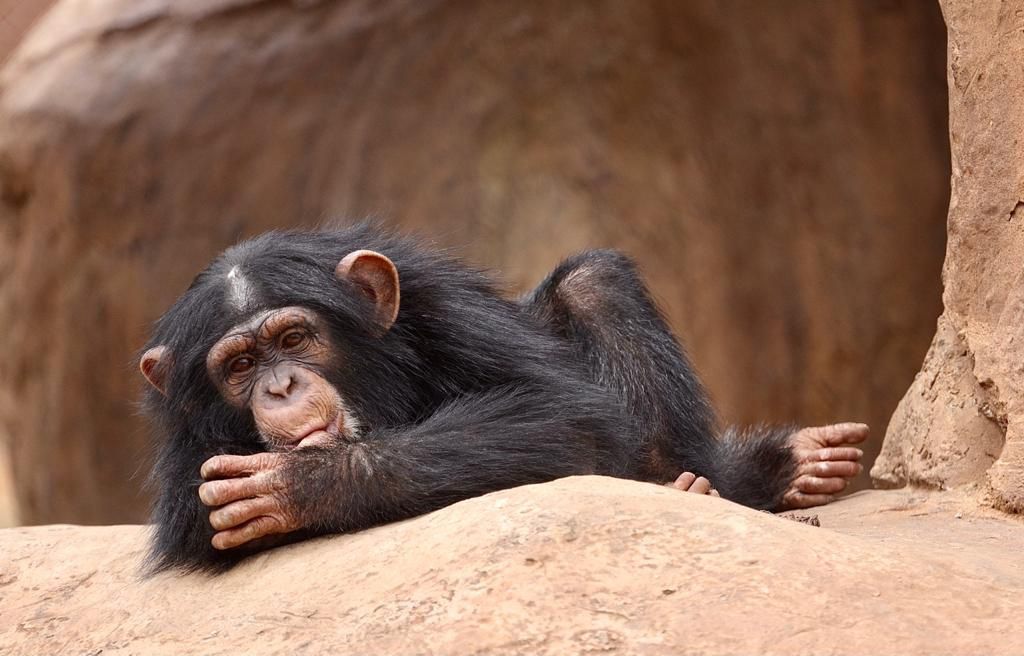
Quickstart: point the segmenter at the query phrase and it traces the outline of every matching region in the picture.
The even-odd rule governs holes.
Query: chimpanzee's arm
[[[564,476],[610,470],[610,463],[626,463],[627,457],[611,451],[631,441],[622,436],[633,428],[616,402],[595,388],[584,385],[576,391],[505,389],[463,397],[415,426],[367,432],[356,441],[341,442],[328,447],[310,447],[286,453],[244,457],[222,456],[209,460],[202,470],[206,478],[235,477],[205,483],[200,491],[205,504],[223,507],[211,513],[211,521],[220,532],[213,541],[218,548],[231,548],[267,534],[304,529],[314,533],[350,531],[421,514],[476,495],[523,484],[543,482]]]

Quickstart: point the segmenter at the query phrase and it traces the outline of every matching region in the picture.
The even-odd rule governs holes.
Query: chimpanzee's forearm
[[[610,452],[630,440],[622,440],[623,432],[633,430],[624,413],[606,397],[552,392],[548,395],[514,390],[504,390],[468,397],[450,405],[417,425],[400,429],[372,431],[357,440],[326,448],[301,450],[289,464],[286,475],[289,500],[305,526],[316,533],[353,530],[421,514],[473,496],[518,485],[548,481],[563,476],[608,471],[607,462],[623,462],[622,454]]]

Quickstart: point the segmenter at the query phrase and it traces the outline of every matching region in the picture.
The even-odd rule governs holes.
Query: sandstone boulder
[[[1024,65],[1024,0],[999,1],[945,0],[941,3],[949,31],[949,59],[950,139],[953,161],[952,190],[948,221],[949,237],[944,274],[944,311],[925,363],[893,418],[872,475],[881,485],[919,484],[941,488],[988,478],[996,505],[1015,511],[1024,511],[1024,274],[1020,265],[1024,259]]]
[[[771,654],[1018,654],[1024,641],[1024,574],[1017,563],[1024,544],[1024,526],[979,514],[965,499],[901,492],[865,492],[817,512],[821,528],[746,509],[719,499],[687,494],[649,484],[594,477],[582,477],[508,490],[463,502],[427,516],[355,534],[318,539],[259,555],[221,577],[161,575],[144,581],[137,578],[146,530],[137,526],[91,528],[58,526],[0,530],[0,642],[4,654],[303,654],[659,654],[700,653]]]

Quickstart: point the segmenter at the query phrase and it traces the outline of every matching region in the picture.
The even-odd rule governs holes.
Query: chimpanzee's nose
[[[274,370],[270,372],[269,379],[266,384],[265,389],[268,394],[282,399],[287,397],[294,387],[294,378],[291,371],[284,371],[280,372]]]

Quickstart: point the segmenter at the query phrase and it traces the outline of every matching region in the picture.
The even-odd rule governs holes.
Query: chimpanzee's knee
[[[623,253],[613,250],[590,250],[563,260],[524,300],[524,304],[550,320],[571,317],[581,321],[635,318],[638,314],[645,315],[657,312],[634,261]]]

